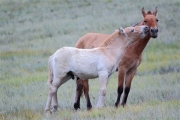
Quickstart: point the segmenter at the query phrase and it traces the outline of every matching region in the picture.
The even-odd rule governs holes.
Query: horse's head
[[[141,39],[146,37],[149,33],[149,27],[145,25],[141,25],[143,26],[128,27],[124,29],[121,28],[119,29],[120,33],[126,37],[131,39],[132,41],[133,42],[134,42]]]
[[[150,31],[150,35],[152,38],[156,38],[158,35],[158,20],[156,16],[157,16],[157,6],[154,11],[155,12],[147,11],[149,12],[145,12],[144,8],[142,8],[142,14],[144,18],[144,19],[141,25],[147,25],[149,27]]]

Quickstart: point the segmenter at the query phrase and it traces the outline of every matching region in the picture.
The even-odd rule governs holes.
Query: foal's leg
[[[59,85],[53,84],[54,80],[59,80],[54,78],[52,84],[51,83],[49,87],[49,91],[48,98],[46,103],[45,110],[46,112],[50,112],[50,108],[52,99],[52,97],[54,97],[57,92],[58,86]]]
[[[117,94],[118,92],[116,103],[115,101],[115,105],[117,108],[120,102],[121,95],[123,92],[124,85],[124,81],[126,74],[126,70],[125,66],[119,66],[118,71],[118,85]]]
[[[53,97],[52,96],[53,106],[52,104],[53,108],[52,111],[55,112],[56,112],[58,108],[58,104],[57,93],[57,89],[56,91]]]
[[[108,74],[106,72],[102,72],[99,76],[100,84],[101,89],[100,87],[100,93],[97,105],[97,108],[102,108],[104,105],[104,101],[106,93],[106,89],[108,81]]]
[[[57,111],[58,107],[58,101],[57,94],[57,90],[56,91],[53,97],[52,96],[53,103],[53,107],[52,111],[55,112]],[[70,76],[64,76],[66,77],[62,78],[59,84],[59,86],[57,83],[58,88],[57,89],[63,84],[72,77]]]
[[[84,94],[86,99],[87,105],[87,110],[90,110],[92,107],[89,95],[89,87],[88,80],[84,80],[83,82],[84,88]]]
[[[76,93],[74,106],[75,110],[80,109],[80,98],[82,94],[83,86],[83,82],[85,82],[81,79],[78,79],[76,82]]]
[[[124,94],[123,99],[121,105],[123,105],[123,108],[126,104],[126,100],[127,102],[128,95],[130,91],[131,85],[131,83],[135,74],[137,70],[137,67],[132,68],[130,71],[128,71],[126,75],[125,82]]]

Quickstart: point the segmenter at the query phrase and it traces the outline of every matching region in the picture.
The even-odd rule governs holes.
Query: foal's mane
[[[120,34],[119,30],[117,30],[112,34],[102,43],[101,43],[99,47],[103,47],[107,46],[113,42],[117,37],[121,36],[121,32]]]

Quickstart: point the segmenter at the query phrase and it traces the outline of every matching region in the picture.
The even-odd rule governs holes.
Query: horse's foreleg
[[[87,110],[90,110],[92,107],[89,95],[89,87],[88,80],[84,80],[83,82],[84,88],[84,94],[86,99],[87,105]]]
[[[97,105],[97,108],[100,108],[104,106],[104,101],[106,93],[106,89],[108,81],[108,74],[104,73],[103,75],[103,73],[99,75],[100,85],[101,89],[100,87],[100,93]]]
[[[124,79],[126,75],[126,69],[124,68],[122,67],[124,66],[118,68],[119,71],[118,72],[118,85],[117,94],[118,92],[116,103],[115,101],[115,105],[117,108],[120,102],[121,94],[123,93],[124,83]]]
[[[125,106],[127,101],[128,95],[130,91],[131,85],[131,83],[136,72],[137,68],[132,68],[131,70],[127,72],[125,80],[125,84],[124,93],[123,99],[121,105],[123,105],[123,108]]]
[[[80,98],[82,94],[83,86],[83,80],[82,79],[78,79],[76,82],[76,94],[75,99],[74,108],[77,109],[75,110],[80,109]]]

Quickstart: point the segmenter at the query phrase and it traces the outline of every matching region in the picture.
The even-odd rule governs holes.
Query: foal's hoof
[[[80,109],[80,105],[76,103],[74,103],[74,109],[76,110]]]
[[[53,109],[52,108],[51,113],[53,113],[57,112],[57,109]]]
[[[50,111],[46,111],[46,117],[47,117],[51,116],[52,112]]]

